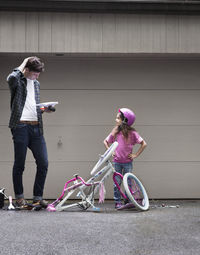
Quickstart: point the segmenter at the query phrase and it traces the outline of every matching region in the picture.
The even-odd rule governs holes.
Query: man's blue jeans
[[[38,125],[34,125],[22,124],[21,123],[16,126],[18,127],[11,130],[13,137],[14,147],[15,159],[13,169],[13,182],[15,195],[16,199],[24,197],[23,188],[23,180],[22,180],[26,157],[27,151],[27,147],[32,151],[37,167],[33,191],[33,199],[38,200],[42,200],[44,186],[48,168],[48,160],[46,144],[44,137],[40,133]]]
[[[122,163],[114,162],[114,165],[115,171],[123,175],[125,175],[127,173],[132,172],[132,162],[126,163]],[[121,196],[120,192],[114,183],[114,199],[116,203],[120,202],[121,200]],[[119,185],[121,185],[122,179],[117,176],[116,175],[116,180]]]

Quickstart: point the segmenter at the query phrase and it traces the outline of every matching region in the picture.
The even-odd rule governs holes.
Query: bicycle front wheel
[[[137,210],[138,209],[144,211],[148,210],[149,208],[149,201],[147,193],[144,187],[141,182],[136,176],[131,173],[127,173],[124,175],[123,182],[124,188],[129,199],[135,206]]]
[[[109,158],[110,158],[117,147],[118,146],[118,142],[116,140],[105,152],[103,155],[101,155],[98,161],[94,167],[93,168],[91,172],[91,175],[94,175],[99,169],[100,171],[100,169],[107,160],[108,162]]]

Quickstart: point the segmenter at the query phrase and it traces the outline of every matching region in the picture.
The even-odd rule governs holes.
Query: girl
[[[115,170],[123,175],[128,172],[132,172],[132,161],[141,154],[144,149],[147,145],[143,138],[139,135],[133,127],[131,127],[135,120],[135,114],[129,109],[125,108],[121,108],[117,114],[116,119],[116,125],[108,136],[104,141],[104,144],[107,149],[109,148],[109,145],[116,141],[118,142],[118,146],[115,151],[114,155],[114,166]],[[114,192],[115,208],[118,209],[122,206],[120,193],[115,184],[114,187]],[[140,144],[139,150],[135,153],[132,152],[134,144]],[[120,186],[121,184],[121,179],[118,177],[117,181]]]

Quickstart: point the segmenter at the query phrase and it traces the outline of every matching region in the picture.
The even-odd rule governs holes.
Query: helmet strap
[[[128,120],[124,115],[123,112],[119,111],[121,114],[123,124],[127,124]]]

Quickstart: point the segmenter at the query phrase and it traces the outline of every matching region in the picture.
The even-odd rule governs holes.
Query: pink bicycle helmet
[[[131,126],[135,121],[135,115],[130,109],[126,108],[120,108],[119,111],[122,115],[124,117],[123,122],[127,124],[129,126]]]

